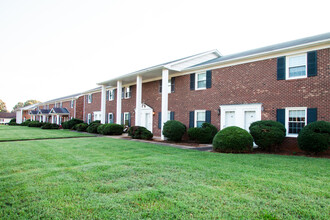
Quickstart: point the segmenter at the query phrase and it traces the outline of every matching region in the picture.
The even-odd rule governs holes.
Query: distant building
[[[10,113],[4,112],[0,112],[0,124],[7,124],[11,121],[10,120],[16,117],[16,113]]]

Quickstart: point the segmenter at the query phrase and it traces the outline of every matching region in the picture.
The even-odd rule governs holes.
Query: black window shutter
[[[308,77],[316,76],[317,74],[317,51],[312,51],[307,53],[307,71]]]
[[[309,123],[317,121],[317,108],[308,108],[307,111],[307,124],[309,124]]]
[[[194,111],[190,111],[189,114],[189,128],[195,127],[194,126]]]
[[[128,126],[131,127],[131,115],[132,114],[128,113]]]
[[[158,112],[158,128],[161,129],[161,112]]]
[[[124,94],[125,90],[125,89],[126,88],[122,87],[122,100],[124,97],[125,92]]]
[[[118,89],[114,89],[113,91],[113,95],[114,99],[113,97],[114,100],[116,96],[116,90]]]
[[[93,99],[92,98],[93,98],[93,94],[91,94],[91,102],[91,104]]]
[[[106,91],[106,100],[109,100],[109,94],[110,90]]]
[[[206,73],[206,88],[211,88],[212,86],[212,70],[207,70]]]
[[[175,91],[175,77],[172,77],[171,80],[171,93],[174,93]]]
[[[129,98],[133,97],[132,96],[132,86],[129,86]]]
[[[162,93],[162,80],[160,80],[159,83],[159,93]]]
[[[190,90],[195,90],[195,73],[191,73],[193,74],[190,74]]]
[[[109,114],[106,115],[107,117],[105,117],[105,124],[109,123],[108,122],[108,117],[110,116],[108,116]]]
[[[285,126],[285,109],[277,109],[277,114],[276,118],[277,116],[277,121],[281,123]]]
[[[124,117],[124,113],[121,113],[121,124],[124,125],[125,125],[124,122],[125,124]]]
[[[88,99],[89,95],[87,95],[86,98],[87,103],[88,103]],[[56,107],[56,102],[55,104],[55,109]]]
[[[175,114],[172,110],[170,113],[170,120],[174,120],[174,116]]]
[[[285,59],[287,58],[284,57],[278,57],[277,60],[277,80],[285,80],[285,75],[286,63]]]
[[[206,112],[206,116],[205,120],[207,123],[211,123],[211,111],[207,110]]]

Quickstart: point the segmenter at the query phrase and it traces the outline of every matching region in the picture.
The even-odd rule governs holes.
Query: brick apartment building
[[[144,126],[157,136],[161,136],[162,125],[168,120],[179,120],[189,128],[199,126],[204,122],[210,122],[219,129],[230,126],[238,126],[248,130],[249,125],[253,122],[259,120],[277,120],[284,124],[287,130],[287,137],[295,138],[303,126],[313,121],[320,120],[330,121],[330,33],[319,35],[251,50],[227,56],[223,56],[216,50],[206,52],[151,67],[98,83],[99,87],[73,96],[56,99],[57,103],[63,103],[58,107],[68,109],[67,118],[74,117],[82,119],[87,122],[100,119],[102,123],[114,123]],[[45,103],[41,103],[33,109],[39,111]],[[54,108],[56,103],[50,102],[48,109]],[[65,103],[74,100],[74,107]],[[60,115],[61,121],[65,120],[64,115]],[[58,117],[57,113],[52,115]]]

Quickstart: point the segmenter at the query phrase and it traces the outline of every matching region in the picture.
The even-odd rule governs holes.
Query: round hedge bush
[[[123,125],[118,124],[114,124],[112,123],[110,124],[102,124],[98,127],[97,131],[99,134],[108,135],[121,135],[123,133],[123,129],[124,129]]]
[[[214,137],[217,133],[218,132],[217,128],[213,125],[209,123],[206,122],[202,124],[203,125],[199,128],[189,128],[188,131],[188,135],[191,140],[194,140],[198,142],[199,143],[212,143]]]
[[[330,122],[322,121],[317,121],[311,123],[307,125],[299,132],[298,139],[298,145],[300,149],[309,152],[317,153],[325,151],[329,149],[330,145]]]
[[[275,121],[269,120],[265,120],[263,121],[257,121],[252,123],[249,128],[251,134],[253,138],[256,145],[262,149],[269,150],[273,149],[277,146],[283,142],[286,135],[286,130],[283,124]]]
[[[138,139],[151,140],[153,136],[153,135],[149,130],[144,127],[140,126],[132,126],[128,131],[128,135],[130,136],[134,139]]]
[[[74,126],[81,123],[84,123],[83,120],[78,119],[74,118],[73,118],[68,121],[62,123],[62,128],[65,129],[73,129]]]
[[[43,129],[59,129],[59,125],[58,125],[54,123],[55,124],[49,123],[44,123],[44,125],[40,128]]]
[[[21,123],[21,126],[28,126],[31,121],[29,118],[27,121],[26,119],[26,121]]]
[[[86,123],[82,123],[75,125],[75,129],[78,131],[85,132],[88,126],[88,124]]]
[[[163,134],[168,140],[177,142],[181,140],[186,131],[186,126],[182,123],[178,121],[174,120],[170,120],[166,122],[165,121],[163,128]]]
[[[43,126],[43,123],[38,121],[31,121],[28,125],[28,127],[39,127]]]
[[[12,118],[8,124],[8,125],[15,126],[13,125],[18,125],[16,122],[16,118],[13,118],[13,120]]]
[[[99,126],[102,124],[99,123],[91,123],[86,130],[88,133],[98,133],[98,131],[97,131]]]
[[[237,153],[244,152],[248,152],[252,151],[253,143],[253,137],[245,130],[241,128],[235,126],[231,126],[223,129],[218,132],[215,136],[213,140],[213,149],[214,151],[227,152]]]

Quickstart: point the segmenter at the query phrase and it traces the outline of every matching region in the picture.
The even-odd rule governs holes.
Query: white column
[[[163,140],[165,139],[163,133],[163,125],[168,119],[168,83],[169,73],[168,69],[163,69],[162,72],[162,94],[161,111],[161,139]]]
[[[59,118],[60,118],[58,114],[57,117],[57,124],[60,125],[60,121]]]
[[[137,77],[136,84],[136,103],[135,120],[135,125],[137,126],[141,126],[141,115],[142,97],[142,76],[138,75]]]
[[[121,115],[122,99],[122,81],[117,81],[117,101],[116,118],[116,122],[117,124],[121,124]]]
[[[46,115],[43,115],[43,122],[46,122]]]
[[[51,122],[53,125],[54,121],[54,115],[51,115]]]
[[[101,98],[101,123],[104,124],[105,124],[106,114],[106,86],[104,85],[102,85]]]
[[[43,116],[39,115],[39,122],[42,122],[42,117]]]

